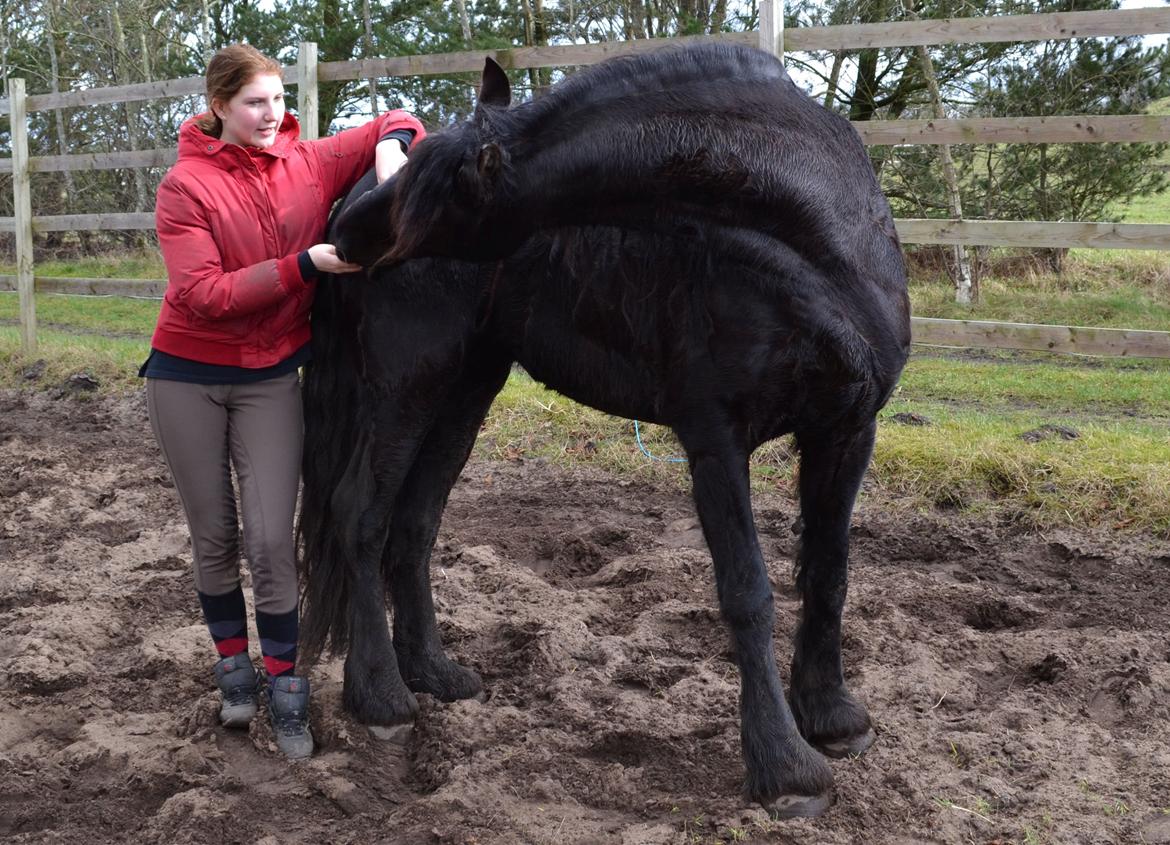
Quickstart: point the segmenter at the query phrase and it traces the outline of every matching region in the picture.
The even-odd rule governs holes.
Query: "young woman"
[[[169,278],[148,361],[143,365],[151,423],[185,510],[193,547],[195,584],[205,620],[220,657],[213,670],[222,698],[220,718],[225,726],[247,727],[257,710],[257,675],[248,652],[247,620],[239,567],[241,550],[249,560],[260,649],[268,678],[268,708],[279,747],[290,758],[309,756],[314,746],[308,723],[309,683],[296,669],[298,593],[293,524],[302,451],[302,413],[297,370],[309,355],[309,311],[318,272],[345,273],[360,269],[339,259],[333,247],[322,242],[330,208],[373,165],[381,182],[399,168],[409,147],[426,134],[418,120],[394,110],[360,127],[317,141],[300,141],[297,120],[285,111],[280,65],[248,45],[234,44],[216,53],[205,72],[209,112],[187,120],[180,128],[178,161],[159,185],[155,213],[159,241]],[[243,532],[242,550],[230,467],[235,467]]]

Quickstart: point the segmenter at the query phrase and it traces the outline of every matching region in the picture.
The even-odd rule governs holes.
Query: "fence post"
[[[783,38],[784,0],[759,0],[759,48],[774,55],[782,61],[784,51]]]
[[[9,78],[9,106],[12,153],[17,282],[23,354],[30,357],[36,353],[36,322],[34,288],[31,193],[27,125],[26,84],[24,78]]]
[[[298,107],[301,129],[301,137],[307,141],[319,138],[318,119],[318,75],[317,44],[313,42],[301,42],[299,46],[297,67]]]

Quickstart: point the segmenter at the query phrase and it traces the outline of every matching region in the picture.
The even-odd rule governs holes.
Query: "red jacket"
[[[415,130],[415,144],[426,135],[421,123],[405,112],[392,111],[362,126],[316,141],[299,141],[299,124],[287,112],[272,146],[263,150],[224,143],[200,130],[192,117],[180,129],[178,160],[159,185],[155,210],[157,234],[168,275],[168,285],[151,346],[173,355],[206,363],[254,368],[274,365],[292,354],[310,339],[308,313],[316,284],[300,276],[297,254],[323,239],[331,205],[350,190],[374,162],[376,142],[388,132],[402,128]]]

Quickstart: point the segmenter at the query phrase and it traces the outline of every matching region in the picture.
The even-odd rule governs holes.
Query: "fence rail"
[[[1056,222],[926,219],[895,219],[899,238],[906,244],[979,245],[1036,248],[1098,248],[1170,251],[1170,224],[1140,224],[1073,222]],[[112,214],[36,216],[32,218],[33,233],[72,231],[120,230],[151,230],[155,228],[153,212]],[[0,232],[15,231],[14,218],[0,218]]]
[[[852,122],[867,146],[922,144],[953,144],[1045,143],[1158,142],[1170,139],[1170,117],[1147,115],[1083,115],[1075,116],[951,119],[914,119]]]
[[[125,279],[61,277],[34,276],[34,287],[37,294],[87,295],[162,298],[167,285],[166,279]],[[17,276],[0,274],[0,291],[10,292],[16,290]]]
[[[927,318],[913,318],[913,343],[958,347],[1000,348],[1100,356],[1170,358],[1170,332],[976,321],[968,321]]]
[[[915,21],[791,28],[783,31],[784,52],[841,51],[926,45],[995,43],[1138,35],[1170,31],[1170,8],[1138,9]],[[350,81],[364,78],[446,74],[481,70],[485,57],[491,57],[508,69],[548,68],[592,64],[615,56],[639,54],[690,41],[711,40],[755,46],[760,42],[756,31],[669,39],[649,39],[581,45],[558,45],[321,63],[319,78],[323,81]]]
[[[34,156],[29,159],[29,172],[87,171],[143,167],[170,167],[177,159],[177,148],[74,154],[47,156]],[[11,159],[0,159],[0,173],[11,173],[13,168]]]
[[[1041,248],[1093,248],[1159,250],[1170,250],[1170,224],[1132,224],[1110,223],[920,219],[895,220],[900,238],[904,243]]]
[[[853,125],[867,146],[900,145],[1003,143],[1049,143],[1158,142],[1170,139],[1170,117],[1146,115],[1085,115],[1077,116],[958,119],[916,119],[881,121],[854,121]],[[89,171],[140,167],[169,167],[177,160],[176,148],[29,157],[29,172]],[[12,159],[0,159],[0,174],[13,172]]]
[[[759,0],[761,31],[680,38],[533,47],[318,63],[315,44],[302,44],[297,65],[283,68],[285,83],[296,86],[304,138],[317,137],[316,107],[318,82],[479,71],[488,56],[510,69],[576,66],[701,40],[758,45],[773,52],[838,51],[948,44],[970,44],[1170,33],[1170,8],[1093,11],[782,29],[783,0]],[[858,122],[854,124],[867,146],[925,144],[1158,142],[1170,140],[1170,116],[1112,115]],[[18,274],[0,278],[0,289],[12,283],[21,293],[26,352],[35,345],[35,314],[33,306],[32,232],[154,229],[153,212],[33,216],[28,203],[31,173],[171,166],[177,150],[167,149],[29,157],[26,143],[17,151],[19,133],[13,131],[14,156],[0,161],[0,173],[14,173],[17,216],[0,219],[0,231],[17,234]],[[1077,247],[1170,250],[1170,225],[1065,222],[907,219],[895,221],[904,243],[983,245],[1018,247]],[[197,95],[203,92],[202,76],[26,97],[20,79],[8,99],[0,99],[0,115],[9,114],[23,128],[28,112]],[[1138,354],[1135,349],[1170,358],[1163,338],[1134,343],[1088,339],[1113,337],[1116,330],[1052,327],[1060,340],[1048,348],[1084,352],[1087,345],[1099,350],[1091,354]],[[960,322],[962,329],[948,328],[949,337],[970,340],[972,345],[1030,349],[1038,327]],[[64,280],[36,277],[35,290],[46,292],[138,290],[130,280]],[[942,344],[946,321],[915,321],[916,331]]]

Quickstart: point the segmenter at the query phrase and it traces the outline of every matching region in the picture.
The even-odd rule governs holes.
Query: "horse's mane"
[[[564,122],[576,123],[589,114],[608,111],[634,98],[641,99],[678,97],[678,92],[700,88],[722,88],[731,84],[741,89],[745,86],[768,86],[790,82],[779,60],[761,51],[737,45],[704,43],[685,47],[664,48],[647,54],[616,57],[578,72],[552,88],[547,95],[505,111],[488,109],[490,121],[505,121],[508,131],[532,136]]]

